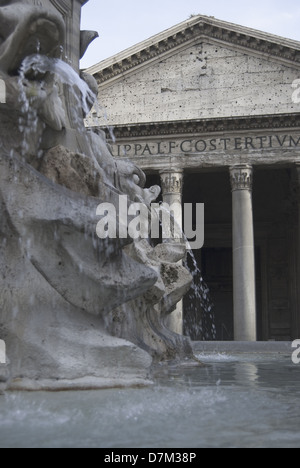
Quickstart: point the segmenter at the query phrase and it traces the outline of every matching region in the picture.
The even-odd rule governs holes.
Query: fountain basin
[[[220,353],[202,352],[198,356],[206,363],[206,367],[172,367],[158,366],[155,375],[155,384],[151,387],[140,389],[115,389],[91,392],[33,393],[22,393],[10,392],[0,397],[0,447],[88,447],[117,448],[165,448],[242,447],[298,447],[300,443],[300,404],[300,366],[293,365],[290,352],[278,353],[255,352],[239,353],[234,352]]]

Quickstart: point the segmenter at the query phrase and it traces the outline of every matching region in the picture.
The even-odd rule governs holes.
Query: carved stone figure
[[[6,100],[0,103],[0,188],[1,210],[0,239],[0,338],[6,341],[8,362],[4,378],[7,388],[36,389],[95,388],[145,384],[152,359],[146,351],[159,360],[190,356],[193,352],[187,339],[173,334],[164,327],[164,319],[189,288],[191,279],[187,271],[176,263],[185,255],[185,246],[165,244],[153,249],[149,243],[127,239],[100,240],[96,235],[96,209],[101,202],[109,202],[118,207],[120,193],[128,195],[130,201],[142,201],[148,205],[159,196],[160,187],[144,188],[146,175],[129,161],[114,159],[101,130],[94,132],[85,129],[83,120],[96,99],[97,87],[92,78],[84,74],[79,77],[78,62],[96,33],[79,31],[80,8],[85,1],[27,0],[0,1],[0,79],[5,83]]]

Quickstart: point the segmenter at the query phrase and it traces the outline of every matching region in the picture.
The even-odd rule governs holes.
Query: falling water
[[[216,331],[214,311],[213,312],[214,307],[209,288],[204,279],[193,252],[190,248],[188,251],[188,258],[185,265],[193,276],[193,283],[185,301],[185,321],[184,325],[185,329],[185,333],[195,340],[210,341],[216,340]]]
[[[41,139],[45,126],[38,117],[39,108],[39,104],[31,105],[36,101],[38,104],[39,94],[43,94],[47,95],[47,88],[57,90],[57,97],[61,86],[68,86],[76,103],[70,109],[72,116],[73,123],[78,129],[82,128],[82,118],[88,114],[95,100],[95,95],[88,85],[69,64],[62,60],[57,58],[51,58],[39,54],[35,54],[25,58],[22,63],[19,72],[19,81],[20,93],[19,100],[21,107],[22,115],[19,119],[19,129],[23,135],[23,139],[21,153],[22,157],[28,156],[28,152],[33,143],[38,147],[36,153],[40,158],[43,154],[40,150]],[[52,100],[54,95],[45,98]],[[82,109],[82,114],[79,110]],[[28,91],[30,96],[28,98]]]
[[[171,221],[171,233],[173,230],[173,239],[182,240],[185,242],[187,249],[187,258],[184,264],[193,277],[193,282],[190,290],[186,296],[186,300],[184,300],[184,333],[196,341],[212,341],[216,340],[216,331],[214,311],[214,307],[208,286],[204,280],[193,251],[190,246],[189,242],[184,232],[175,219],[173,213],[169,211],[164,203],[160,203],[159,211],[157,209],[157,216],[161,218],[160,214],[162,211],[166,212]],[[160,220],[161,230],[164,238],[167,235],[161,219]]]
[[[25,78],[26,68],[22,65],[20,70],[19,79],[20,92],[19,97],[19,102],[21,106],[21,115],[18,122],[19,124],[19,131],[23,134],[22,145],[20,151],[21,156],[25,158],[28,152],[30,145],[30,143],[38,132],[37,133],[38,119],[38,112],[35,107],[30,105],[29,99],[26,93]]]
[[[23,61],[20,72],[20,76],[24,78],[29,72],[33,72],[37,76],[40,74],[45,75],[49,73],[58,77],[61,82],[74,88],[77,87],[80,92],[81,98],[81,104],[86,116],[90,110],[90,103],[95,101],[95,96],[85,81],[84,82],[73,68],[61,59],[47,57],[43,55],[36,54],[26,57]]]
[[[100,104],[98,100],[96,100],[94,104],[93,108],[85,120],[85,123],[87,127],[92,128],[100,128],[104,127],[106,128],[112,142],[116,144],[116,138],[114,132],[114,127],[109,125],[108,121],[108,117],[106,109]],[[123,155],[126,156],[126,154]]]
[[[79,90],[79,98],[77,93],[73,91],[73,95],[77,101],[78,107],[82,107],[84,115],[86,116],[85,121],[88,127],[96,127],[98,128],[103,126],[103,120],[112,141],[115,143],[114,127],[108,125],[108,117],[105,109],[100,105],[93,92],[85,81],[81,79],[77,73],[69,64],[62,60],[57,58],[53,59],[42,55],[37,54],[25,58],[20,69],[20,81],[23,82],[29,72],[36,76],[50,74],[58,78],[61,83],[68,86]],[[76,112],[73,114],[77,119],[81,119],[80,113]],[[24,88],[22,98],[27,108],[29,107],[25,98],[24,100]],[[90,111],[92,105],[93,103],[93,109]],[[28,112],[26,108],[24,112]]]

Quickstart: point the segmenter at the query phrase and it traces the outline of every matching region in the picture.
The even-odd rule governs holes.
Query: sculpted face
[[[19,134],[19,128],[14,125],[22,113],[27,121],[28,111],[23,112],[20,98],[24,92],[27,98],[34,96],[35,102],[31,105],[37,109],[42,121],[55,130],[61,130],[64,123],[64,114],[57,90],[53,82],[53,78],[49,75],[47,79],[31,74],[25,75],[20,85],[20,70],[24,59],[37,53],[52,58],[57,58],[61,55],[65,39],[65,24],[62,16],[50,1],[30,0],[12,0],[8,1],[0,0],[0,77],[6,84],[6,105],[0,106],[0,121],[5,135],[13,134],[13,139],[7,136],[2,146],[8,149],[12,147],[18,151],[20,147],[20,141],[25,136]],[[37,142],[43,133],[39,122],[36,137],[31,137],[30,146],[31,157],[26,159],[32,158],[37,150]]]
[[[12,76],[16,75],[23,59],[28,56],[38,52],[51,57],[59,57],[61,53],[61,48],[64,43],[64,23],[62,17],[52,4],[48,1],[47,9],[41,5],[41,2],[32,0],[14,0],[8,1],[0,0],[0,22],[1,26],[0,39],[0,68],[2,73]]]

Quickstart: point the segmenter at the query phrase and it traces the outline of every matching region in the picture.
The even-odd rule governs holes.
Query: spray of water
[[[80,92],[82,108],[87,116],[90,110],[90,103],[93,103],[95,99],[95,95],[85,81],[84,82],[73,68],[61,59],[47,57],[43,55],[35,54],[37,55],[32,55],[25,58],[22,63],[20,75],[24,77],[30,72],[38,76],[38,74],[45,75],[49,73],[59,78],[60,82],[74,88],[76,87]]]
[[[187,253],[187,257],[184,264],[193,277],[193,282],[190,290],[184,300],[184,333],[193,339],[199,341],[212,341],[216,340],[216,331],[214,311],[214,307],[208,286],[205,282],[193,251],[187,238],[181,227],[175,219],[173,213],[169,211],[162,202],[158,211],[157,209],[157,216],[160,217],[160,212],[164,210],[171,220],[171,231],[173,230],[174,237],[176,237],[186,244]],[[164,226],[160,222],[162,232],[164,236]]]
[[[109,125],[108,121],[109,121],[108,117],[107,112],[104,106],[101,105],[98,100],[96,100],[93,106],[93,108],[90,112],[85,121],[86,126],[90,128],[101,128],[105,127],[109,135],[112,142],[116,144],[116,138],[114,132],[114,127]],[[126,154],[123,155],[126,156]]]
[[[193,276],[193,284],[184,302],[185,304],[185,330],[188,335],[195,340],[206,341],[215,341],[217,336],[215,322],[214,307],[209,288],[204,280],[193,251],[189,248],[188,253],[188,257],[185,263],[185,265]]]
[[[47,57],[42,55],[37,54],[25,58],[22,64],[20,72],[20,79],[24,81],[24,79],[29,72],[37,76],[40,74],[44,75],[49,74],[57,78],[59,82],[72,88],[79,91],[79,95],[75,92],[72,93],[75,98],[77,98],[77,103],[79,107],[82,107],[84,115],[87,116],[85,120],[87,126],[91,128],[96,127],[96,128],[103,127],[103,120],[113,143],[115,143],[114,127],[109,126],[107,113],[105,108],[100,105],[93,92],[85,81],[81,79],[75,70],[67,63],[60,59]],[[80,113],[75,112],[73,117],[81,118]],[[90,110],[92,105],[94,107]]]

